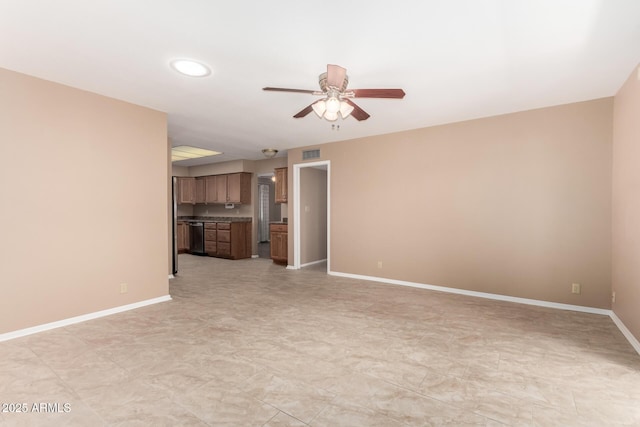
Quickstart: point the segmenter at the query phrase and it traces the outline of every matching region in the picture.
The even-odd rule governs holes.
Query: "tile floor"
[[[58,403],[60,412],[0,413],[0,425],[93,426],[384,426],[640,426],[640,358],[608,317],[513,304],[416,289],[327,276],[320,265],[300,271],[287,270],[264,259],[235,261],[180,255],[181,275],[170,282],[173,301],[0,343],[0,403],[27,403],[29,412],[42,403]]]

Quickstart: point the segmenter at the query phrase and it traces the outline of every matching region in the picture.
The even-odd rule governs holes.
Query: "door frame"
[[[326,166],[327,170],[327,202],[326,200],[327,213],[327,272],[331,271],[330,268],[330,262],[331,258],[330,253],[331,220],[330,215],[331,211],[330,207],[331,175],[331,164],[330,160],[296,164],[293,165],[293,188],[294,192],[293,215],[293,265],[289,268],[296,269],[301,269],[301,243],[300,220],[301,216],[300,205],[300,169],[310,167]]]

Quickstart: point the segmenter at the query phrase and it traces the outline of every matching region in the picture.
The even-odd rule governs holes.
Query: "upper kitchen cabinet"
[[[251,204],[251,173],[242,172],[216,176],[217,202],[221,203]]]
[[[228,182],[227,175],[217,175],[215,183],[216,183],[216,201],[219,203],[226,203],[228,191],[227,190],[227,184]]]
[[[179,204],[229,203],[240,204],[251,204],[251,173],[240,172],[228,174],[205,176],[195,178],[191,177],[178,177],[178,195],[177,199]]]
[[[204,203],[218,203],[217,188],[217,176],[207,176],[202,178],[205,182],[205,198]]]
[[[195,178],[195,203],[206,203],[206,182],[204,177],[199,177]]]
[[[282,168],[275,168],[275,203],[287,203],[288,197],[288,170],[287,166]]]
[[[235,173],[227,175],[227,203],[231,203],[246,204],[251,203],[251,173]]]
[[[191,177],[178,177],[177,180],[178,187],[178,191],[177,204],[196,204],[196,189],[195,178]]]

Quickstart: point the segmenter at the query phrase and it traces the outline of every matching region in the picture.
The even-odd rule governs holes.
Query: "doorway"
[[[269,226],[270,222],[281,221],[281,215],[280,210],[275,203],[275,191],[274,174],[262,174],[258,176],[258,186],[257,190],[258,198],[257,226],[258,258],[270,258],[270,241]]]
[[[312,265],[326,262],[326,269],[330,272],[330,161],[322,161],[293,165],[294,204],[293,209],[294,220],[293,235],[293,263],[292,268],[297,269]]]

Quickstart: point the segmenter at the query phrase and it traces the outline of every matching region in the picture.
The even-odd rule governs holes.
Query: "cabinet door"
[[[286,261],[287,243],[286,234],[277,232],[272,234],[270,243],[271,247],[271,258],[275,261],[280,261],[278,262]]]
[[[190,227],[188,223],[184,223],[183,226],[183,242],[185,252],[190,250]]]
[[[199,177],[195,179],[195,203],[206,203],[205,192],[205,178],[203,177]]]
[[[178,252],[181,253],[187,252],[189,249],[189,227],[187,223],[183,222],[177,222],[177,240]]]
[[[214,203],[218,202],[217,193],[217,183],[216,176],[206,176],[205,179],[205,203]]]
[[[195,178],[189,177],[178,177],[178,193],[177,204],[195,204]]]
[[[231,233],[230,237],[231,241],[231,258],[234,259],[251,258],[251,222],[236,222],[231,224]]]
[[[179,253],[184,249],[183,244],[184,237],[183,234],[184,232],[181,221],[176,224],[176,231],[177,237],[176,235],[177,242],[176,240],[177,248]]]
[[[227,202],[232,203],[240,203],[240,193],[241,177],[239,173],[235,173],[227,175]]]
[[[288,234],[284,232],[272,231],[271,234],[270,248],[271,252],[271,257],[274,262],[285,263],[288,261]]]
[[[275,168],[275,179],[276,177],[275,186],[275,203],[287,203],[288,197],[288,180],[288,168]]]
[[[227,188],[227,175],[217,175],[216,178],[217,200],[218,203],[226,203],[228,199]]]
[[[251,173],[235,173],[227,175],[227,202],[231,203],[244,204],[251,203]]]

